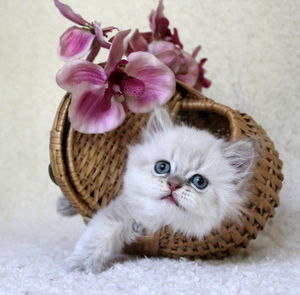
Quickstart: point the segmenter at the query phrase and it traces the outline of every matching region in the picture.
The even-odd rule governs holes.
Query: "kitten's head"
[[[249,177],[249,173],[254,163],[254,143],[250,140],[242,140],[235,142],[228,142],[218,139],[208,132],[192,127],[174,124],[165,109],[159,108],[151,115],[143,134],[143,142],[130,148],[124,183],[124,190],[129,197],[141,207],[147,210],[147,214],[160,218],[163,224],[169,224],[176,230],[180,230],[185,233],[200,236],[208,232],[214,227],[218,226],[225,217],[233,217],[238,215],[246,196],[245,185]]]

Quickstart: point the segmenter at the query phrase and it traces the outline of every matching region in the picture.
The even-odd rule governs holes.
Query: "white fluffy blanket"
[[[0,6],[0,86],[1,92],[0,109],[1,137],[0,150],[0,295],[129,294],[261,294],[300,294],[300,214],[299,193],[300,158],[299,47],[299,0],[245,1],[193,0],[189,1],[165,0],[166,12],[172,23],[178,27],[188,51],[200,42],[203,46],[202,55],[210,58],[207,64],[208,76],[213,82],[213,87],[204,93],[220,102],[250,114],[263,126],[274,141],[284,163],[285,182],[281,194],[281,204],[274,218],[249,248],[232,257],[219,261],[195,261],[141,258],[117,263],[111,268],[100,274],[66,273],[63,268],[64,261],[84,227],[79,217],[68,219],[57,216],[54,204],[60,190],[50,182],[47,173],[49,132],[56,108],[63,93],[54,83],[55,72],[61,65],[56,56],[57,39],[62,31],[71,25],[56,12],[51,1],[15,1],[3,0]],[[147,29],[147,14],[157,4],[156,0],[148,1],[130,0],[125,6],[123,1],[89,0],[66,1],[88,19],[97,19],[108,25]]]

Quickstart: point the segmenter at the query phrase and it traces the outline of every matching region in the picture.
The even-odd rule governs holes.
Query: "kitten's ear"
[[[144,137],[150,137],[157,132],[172,128],[174,125],[170,115],[166,109],[162,107],[156,107],[150,116],[146,127],[144,131]]]
[[[224,154],[226,158],[229,162],[231,166],[235,168],[236,171],[235,176],[234,183],[238,185],[243,183],[249,177],[251,170],[255,164],[256,160],[255,141],[252,139],[244,139],[233,142],[224,142]]]

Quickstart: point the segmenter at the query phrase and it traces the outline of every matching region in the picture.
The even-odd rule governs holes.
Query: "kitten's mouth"
[[[165,196],[160,199],[163,200],[167,200],[173,203],[178,207],[181,207],[178,202],[173,196],[172,194]]]

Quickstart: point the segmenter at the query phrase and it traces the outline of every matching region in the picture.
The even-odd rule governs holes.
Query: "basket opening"
[[[209,131],[214,135],[219,138],[229,139],[231,135],[230,132],[230,123],[227,117],[218,113],[212,111],[202,110],[183,109],[178,112],[177,117],[177,121],[181,121],[190,126],[192,126]]]

